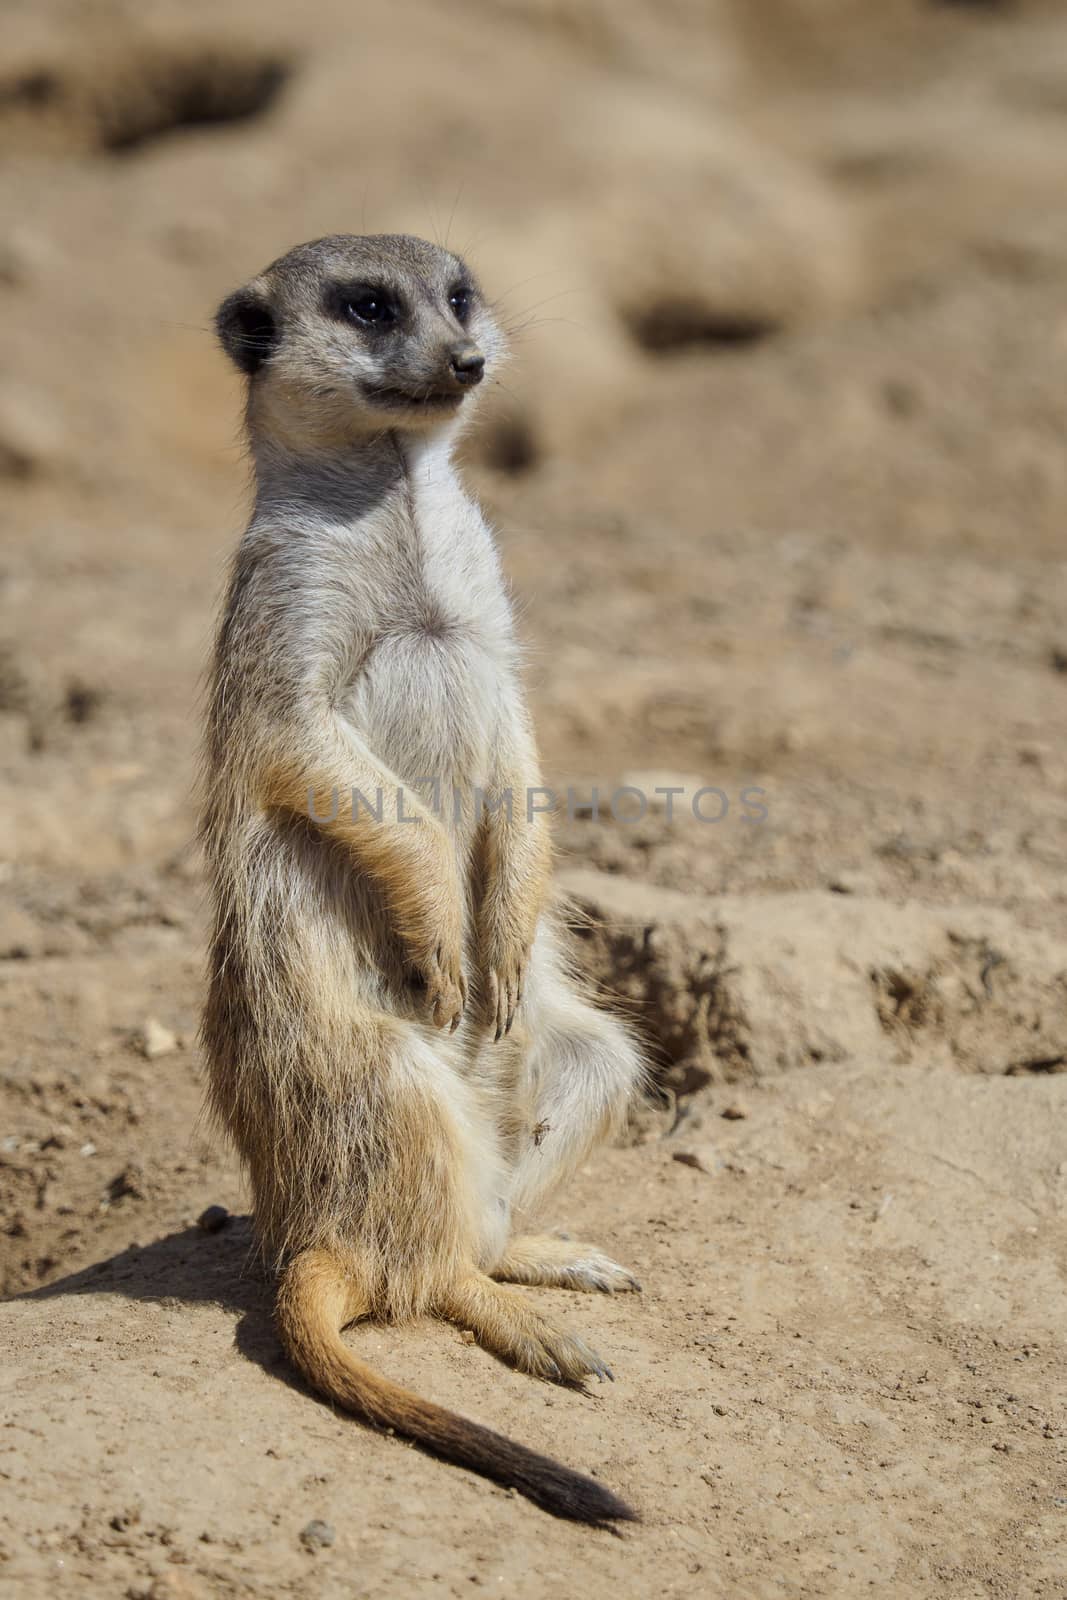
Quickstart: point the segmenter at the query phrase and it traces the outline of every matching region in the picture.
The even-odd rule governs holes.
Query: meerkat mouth
[[[465,390],[434,390],[417,393],[391,387],[363,385],[363,392],[370,403],[392,410],[443,410],[456,409],[465,396]]]

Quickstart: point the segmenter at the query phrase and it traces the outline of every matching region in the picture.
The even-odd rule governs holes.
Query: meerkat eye
[[[345,313],[351,320],[366,325],[387,326],[397,322],[398,309],[395,301],[385,291],[373,290],[366,290],[351,298],[345,304]]]
[[[449,304],[457,318],[461,323],[465,322],[471,310],[472,292],[467,286],[456,286],[451,291],[449,297]]]

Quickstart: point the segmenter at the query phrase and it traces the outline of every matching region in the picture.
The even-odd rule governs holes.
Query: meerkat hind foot
[[[614,1293],[640,1291],[641,1285],[629,1271],[592,1245],[571,1239],[552,1235],[529,1235],[512,1240],[490,1275],[497,1280],[531,1286],[556,1287],[587,1292]]]
[[[556,1327],[514,1290],[479,1272],[471,1272],[450,1291],[437,1308],[443,1317],[472,1332],[482,1347],[524,1372],[553,1382],[579,1384],[589,1376],[612,1380],[614,1375],[604,1361],[580,1338]]]

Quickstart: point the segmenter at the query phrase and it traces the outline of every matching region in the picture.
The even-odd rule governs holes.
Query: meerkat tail
[[[551,1514],[592,1525],[639,1520],[635,1511],[603,1485],[458,1414],[420,1398],[373,1371],[350,1351],[340,1336],[341,1327],[369,1309],[358,1287],[328,1251],[309,1250],[294,1258],[283,1274],[277,1302],[278,1327],[286,1352],[313,1388],[346,1410],[376,1426],[390,1429],[439,1457],[517,1491]]]

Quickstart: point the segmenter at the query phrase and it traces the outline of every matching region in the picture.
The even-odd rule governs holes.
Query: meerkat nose
[[[466,344],[453,349],[450,353],[450,362],[452,373],[457,382],[466,386],[473,386],[480,382],[484,374],[485,358],[473,344]]]

